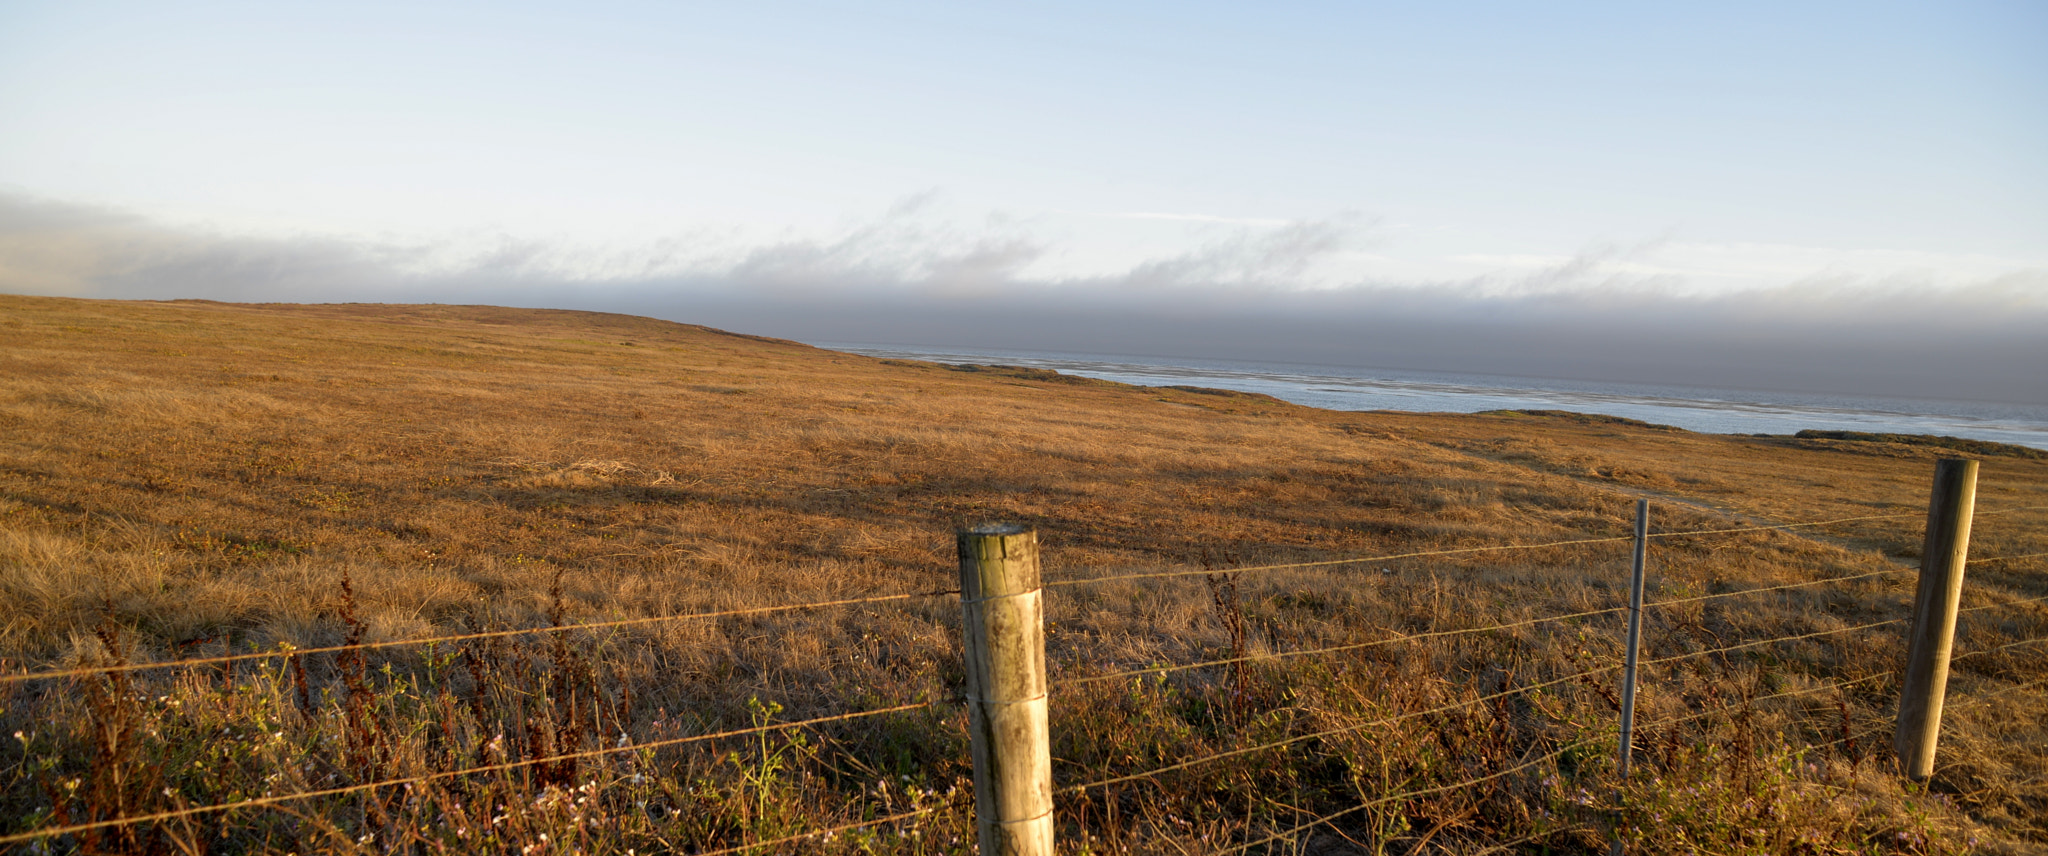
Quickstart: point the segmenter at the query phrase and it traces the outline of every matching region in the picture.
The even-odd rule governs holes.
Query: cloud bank
[[[1198,244],[1105,269],[1076,268],[1065,244],[1024,220],[993,216],[972,227],[924,216],[920,199],[827,234],[750,236],[704,230],[633,247],[576,246],[491,235],[413,242],[320,236],[252,237],[170,228],[115,211],[0,195],[0,292],[95,298],[480,303],[625,312],[801,340],[1244,360],[2048,404],[2048,269],[2002,260],[1880,252],[1858,265],[1808,249],[1659,243],[1592,247],[1574,256],[1461,258],[1429,276],[1402,275],[1375,254],[1373,224],[1356,218],[1287,222],[1199,215],[1137,215],[1197,222],[1212,230]]]

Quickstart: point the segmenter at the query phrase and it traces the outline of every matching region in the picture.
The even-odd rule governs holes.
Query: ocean
[[[1301,405],[1344,411],[1474,412],[1507,409],[1553,409],[1620,416],[1712,434],[1789,434],[1806,429],[1944,435],[2048,449],[2048,405],[1821,394],[1672,385],[1655,385],[1294,364],[1089,354],[819,342],[817,347],[869,356],[951,363],[1003,364],[1055,370],[1067,374],[1149,386],[1189,385],[1261,393]]]

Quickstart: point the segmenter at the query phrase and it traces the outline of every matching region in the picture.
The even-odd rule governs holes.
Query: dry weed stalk
[[[1619,535],[1637,492],[1656,496],[1672,531],[1899,514],[1816,529],[1660,539],[1653,596],[1677,598],[1911,567],[1932,449],[1897,443],[1714,437],[1578,416],[1333,414],[1248,396],[1126,386],[1015,370],[876,361],[645,319],[474,307],[253,307],[0,298],[0,426],[0,655],[12,669],[88,662],[81,640],[110,615],[125,630],[104,656],[229,653],[498,628],[537,628],[938,588],[951,572],[944,537],[962,523],[1018,519],[1044,532],[1049,580],[1164,569],[1214,576],[1065,587],[1049,594],[1057,770],[1064,783],[1136,774],[1218,753],[1220,760],[1062,798],[1063,839],[1093,853],[1207,851],[1350,810],[1312,832],[1317,845],[1387,853],[1603,850],[1610,817],[1667,835],[1634,839],[1635,852],[1946,852],[2040,847],[2038,766],[2048,762],[2048,650],[2020,647],[1958,664],[1954,697],[1998,696],[1997,716],[1960,704],[1932,795],[1899,787],[1870,737],[1894,700],[1877,680],[1819,698],[1767,694],[1895,670],[1895,639],[1873,630],[1721,654],[1646,670],[1639,712],[1643,773],[1613,801],[1611,747],[1570,749],[1613,730],[1612,679],[1556,680],[1616,662],[1617,633],[1598,617],[1273,661],[1247,657],[1615,606],[1622,556],[1597,544],[1254,574],[1250,565]],[[887,604],[243,664],[216,674],[113,673],[66,691],[10,688],[0,720],[22,735],[0,760],[0,835],[111,816],[513,763],[523,766],[45,841],[55,851],[206,847],[212,852],[683,852],[733,847],[956,799],[966,778],[964,738],[951,708],[640,751],[633,744],[952,696],[958,689],[957,606],[944,598]],[[1653,609],[1646,646],[1666,657],[1898,616],[1908,576]],[[957,853],[970,818],[949,807],[916,824],[884,824],[792,845],[820,853]],[[2048,505],[2048,462],[1986,458],[1980,508]],[[2048,609],[2023,604],[1973,615],[1963,645],[1988,648],[2048,634]],[[2048,552],[2048,514],[1983,518],[1973,556]],[[1991,604],[2039,596],[2039,563],[1973,565],[1970,590]],[[1062,687],[1060,679],[1218,658],[1230,665]]]

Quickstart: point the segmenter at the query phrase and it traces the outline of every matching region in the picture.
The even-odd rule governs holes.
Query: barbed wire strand
[[[2048,557],[2048,552],[2037,553],[2020,555],[1966,560],[1965,564],[1991,563],[1995,562],[2014,561],[2044,557]]]
[[[1338,819],[1379,805],[1467,787],[1504,777],[1554,760],[1576,750],[1606,741],[1606,738],[1590,738],[1571,743],[1512,767],[1456,783],[1409,791],[1378,798],[1316,819],[1256,840],[1215,851],[1216,854],[1241,853],[1256,847],[1292,837],[1302,832]]]
[[[1282,739],[1254,746],[1224,751],[1145,772],[1115,777],[1059,788],[1056,792],[1074,792],[1146,778],[1219,760],[1282,747],[1309,740],[1332,736],[1454,710],[1492,700],[1545,688],[1566,682],[1618,671],[1623,667],[1612,665],[1449,704]]]
[[[695,856],[727,856],[731,854],[838,833],[874,825],[889,823],[960,807],[964,802],[950,801],[943,804],[904,812],[874,819],[850,823],[779,838],[716,850],[696,852]]]
[[[1361,557],[1214,569],[1133,573],[1048,581],[1043,584],[1046,588],[1073,586],[1122,580],[1170,578],[1220,573],[1237,573],[1320,567],[1495,551],[1528,550],[1577,545],[1633,541],[1633,535],[1577,539],[1530,544],[1492,545]],[[1693,530],[1648,534],[1649,539],[1794,529],[1863,521],[1922,517],[1925,511],[1859,516],[1816,521],[1706,530]],[[2029,506],[1974,513],[1977,518],[2031,510],[2048,509],[2048,506]]]
[[[1607,742],[1611,738],[1601,737],[1579,740],[1515,766],[1486,775],[1451,784],[1404,792],[1379,798],[1258,839],[1218,851],[1218,854],[1243,852],[1259,846],[1292,837],[1310,829],[1375,806],[1468,787],[1510,775],[1553,760],[1578,749]],[[1854,684],[1893,674],[1885,672],[1843,682],[1756,698],[1751,701],[1802,694]],[[1640,728],[1659,728],[1723,712],[1709,711],[1704,713],[1662,719],[1641,725]],[[1856,736],[1869,736],[1874,731]]]
[[[1699,530],[1648,534],[1648,538],[1661,538],[1697,535],[1725,534],[1819,526],[1850,522],[1924,517],[1927,512],[1923,510],[1908,512],[1840,518],[1828,520],[1785,524],[1775,524],[1713,530]],[[1986,511],[1972,511],[1972,517],[1991,517],[2027,511],[2048,510],[2048,505],[2022,506]]]
[[[1747,595],[1853,581],[1887,575],[1911,573],[1911,569],[1893,568],[1884,570],[1846,576],[1826,578],[1802,582],[1704,595],[1645,602],[1644,609]]]
[[[953,592],[919,592],[717,611],[142,663],[79,668],[0,676],[0,685],[69,677],[95,676],[176,667],[207,666],[249,661],[564,632],[566,631],[626,628],[666,622],[744,616],[837,606],[879,603],[942,595]],[[313,791],[204,806],[0,836],[1,844],[114,826],[158,821],[931,707],[929,702]],[[1569,681],[1616,671],[1618,666],[1600,668],[1430,709],[1220,753],[1130,776],[1116,777],[1062,789],[1070,792],[1147,777],[1235,756],[1421,716],[1436,714],[1509,695],[1519,694]],[[1311,562],[1286,563],[1224,569],[1222,573],[1334,566],[1479,552],[1540,549],[1633,540],[1631,535],[1539,543],[1480,546]],[[1614,608],[1451,631],[1417,634],[1338,647],[1228,659],[1171,668],[1176,670],[1317,653],[1327,653],[1451,635],[1471,634],[1621,611]],[[1650,539],[1788,529],[1917,516],[1917,513],[1870,515],[1823,521],[1651,534]],[[1710,650],[1644,661],[1653,665],[1782,642],[1816,637],[1899,623],[1905,618],[1799,635],[1754,641]],[[1651,607],[1852,580],[1896,572],[1895,570],[1651,603]],[[1158,572],[1051,581],[1045,587],[1073,586],[1114,580],[1159,579],[1217,573],[1217,570]],[[717,852],[729,853],[925,814],[945,807],[929,808]],[[1386,799],[1395,799],[1471,785],[1560,756],[1564,749],[1482,779]],[[1075,684],[1168,671],[1156,667],[1070,681]],[[1973,563],[2012,561],[2048,555],[2048,552],[1972,560]],[[1967,612],[2048,600],[2046,597],[1981,606],[1958,611]],[[1980,512],[1976,516],[1992,516],[2047,507],[2033,506]],[[1963,658],[2040,641],[2030,640],[1964,655]],[[1275,840],[1290,832],[1255,843]]]
[[[1484,849],[1476,851],[1471,856],[1488,856],[1486,854],[1513,852],[1515,848],[1533,841],[1544,836],[1574,831],[1595,832],[1594,828],[1586,826],[1560,826],[1555,828],[1531,833],[1515,839],[1490,844]]]
[[[1043,584],[1046,588],[1062,587],[1125,580],[1170,578],[1212,574],[1228,574],[1330,566],[1495,551],[1528,550],[1577,545],[1631,541],[1632,535],[1599,538],[1567,540],[1532,544],[1491,545],[1350,558],[1229,568],[1176,571],[1148,572],[1048,581]]]
[[[1108,778],[1060,788],[1055,792],[1072,792],[1146,778],[1219,760],[1287,746],[1301,742],[1399,722],[1412,718],[1446,712],[1571,681],[1619,671],[1623,667],[1617,664],[1584,671],[1538,683],[1525,685],[1445,705],[1296,736],[1253,746],[1223,751],[1144,772]],[[1846,633],[1903,622],[1907,619],[1892,619],[1859,625],[1754,641],[1718,648],[1640,661],[1640,665],[1656,665],[1782,642],[1802,640]]]
[[[1344,652],[1417,640],[1474,634],[1623,612],[1627,607],[1613,607],[1471,628],[1400,635],[1392,638],[1320,648],[1266,653],[1167,666],[1157,666],[1068,679],[1061,683],[1069,685],[1084,684],[1240,663]],[[1826,578],[1796,583],[1648,602],[1643,605],[1645,609],[1854,581],[1889,575],[1912,573],[1912,569],[1894,568],[1861,574]],[[2033,557],[2015,556],[1981,560],[1986,562]]]
[[[1964,613],[1981,611],[2006,607],[2024,605],[2048,600],[2048,595],[2003,602],[1958,609],[1958,613]]]
[[[1405,642],[1472,634],[1531,626],[1538,624],[1625,612],[1627,607],[1608,608],[1485,626],[1481,627],[1398,635],[1391,638],[1320,648],[1266,653],[1192,663],[1127,670],[1108,674],[1071,678],[1060,681],[1061,685],[1077,685],[1207,667],[1350,651]]]
[[[1624,612],[1627,607],[1613,607],[1471,628],[1400,635],[1392,638],[1320,648],[1266,653],[1183,664],[1133,669],[1106,674],[1067,679],[1061,682],[1069,686],[1217,666],[1350,651],[1410,641],[1480,633]],[[1826,578],[1796,583],[1648,602],[1644,604],[1644,609],[1853,581],[1888,575],[1912,573],[1911,569],[1895,568],[1854,575]],[[2012,604],[1997,604],[1970,608],[1959,612],[1993,608]],[[2016,556],[1981,560],[1986,562],[2032,557]]]
[[[1861,741],[1867,738],[1877,737],[1888,731],[1895,731],[1896,723],[1882,723],[1842,737],[1820,743],[1809,744],[1808,749],[1827,749],[1855,741]]]
[[[671,622],[766,614],[838,606],[891,602],[958,593],[952,590],[895,594],[826,601],[592,622],[553,626],[476,632],[309,648],[293,648],[243,654],[138,663],[113,664],[29,673],[0,675],[0,685],[30,681],[124,673],[161,669],[229,664],[239,662],[389,648],[601,629],[613,629]]]
[[[1696,530],[1656,533],[1649,533],[1646,537],[1653,539],[1709,535],[1730,534],[1763,531],[1770,531],[1864,521],[1924,517],[1927,512],[1919,511],[1877,515],[1869,515],[1808,522],[1785,524],[1773,524],[1706,530]],[[1979,516],[1991,516],[1991,512]],[[2008,509],[2005,513],[2018,509]]]
[[[0,844],[15,844],[36,839],[98,829],[147,823],[248,808],[257,808],[322,797],[335,796],[411,784],[419,784],[483,773],[498,772],[532,766],[664,748],[684,744],[822,724],[932,707],[935,702],[921,702],[897,706],[683,737],[499,763],[331,788],[254,798],[228,803],[214,804],[43,829],[0,836]]]
[[[2046,678],[2008,687],[1988,693],[1970,696],[1970,700],[1979,702],[1986,701],[2013,693],[2028,690],[2048,684],[2048,678]]]
[[[835,606],[888,602],[957,593],[952,591],[910,593],[698,613],[469,633],[251,653],[0,675],[0,685],[42,680],[213,665],[324,654],[597,629],[611,629],[678,621],[765,614]],[[1524,550],[1633,540],[1631,535],[1516,545],[1495,545],[1299,563],[1288,563],[1214,570],[1158,572],[1049,581],[1043,584],[1048,588],[1132,579],[1170,578],[1217,573],[1232,573],[1329,566],[1493,551]],[[1918,516],[1914,513],[1864,516],[1778,525],[1650,534],[1654,538],[1790,529],[1869,520]],[[2048,508],[2048,506],[2030,506],[1975,513],[1981,517]],[[1985,563],[2040,557],[2048,553],[1970,560]],[[1777,588],[1742,592],[1769,591]]]
[[[353,785],[64,826],[0,836],[0,845],[97,829],[138,824],[344,794],[566,761],[653,750],[677,745],[855,719],[932,707],[934,702],[919,702],[891,707],[601,749],[590,750]],[[1073,792],[1145,778],[1218,760],[1448,711],[1618,670],[1619,666],[1607,666],[1441,706],[1215,754],[1142,773],[1065,787],[1060,792]],[[1902,618],[1805,634],[1785,636],[1643,661],[1647,664],[1660,664],[1779,642],[1802,640],[1903,622]],[[712,853],[735,852],[930,813],[948,806],[938,806]],[[1756,697],[1753,702],[1841,688],[1894,674],[1888,671],[1850,680]],[[1957,656],[1953,660],[2048,641],[2044,638],[2024,640]],[[1712,716],[1721,711],[1706,711],[1645,724],[1645,729]],[[1440,790],[1474,784],[1531,766],[1545,757],[1521,766]],[[1998,691],[1994,696],[2025,689],[2048,681],[2038,681]],[[1435,790],[1405,794],[1387,799],[1424,795]]]
[[[1676,655],[1639,661],[1639,665],[1657,665],[1700,657],[1726,653],[1771,644],[1809,639],[1852,632],[1907,622],[1907,618],[1898,618],[1845,627],[1802,634],[1776,637]]]
[[[1794,690],[1788,690],[1748,699],[1750,703],[1812,694],[1828,690],[1840,689],[1897,674],[1896,670],[1889,670],[1853,679],[1833,682]],[[1662,727],[1725,714],[1725,710],[1716,709],[1696,712],[1688,715],[1669,717],[1636,727],[1639,729]]]
[[[2027,511],[2048,510],[2048,505],[2016,507],[1979,512],[1973,510],[1973,517],[1987,517]]]
[[[482,766],[362,784],[71,825],[0,836],[2,845],[96,829],[138,824],[344,794],[552,763],[658,749],[677,745],[869,717],[932,707],[931,701],[870,710],[580,752]],[[1070,792],[1147,777],[1218,759],[1451,710],[1617,670],[1610,666],[1438,707],[1224,753],[1144,773],[1062,788],[1061,792]],[[704,854],[708,856],[798,840],[874,824],[886,823],[951,807],[938,806]],[[1808,694],[1845,687],[1896,674],[1889,671],[1854,679],[1756,697],[1751,702]],[[1722,711],[1706,711],[1647,723],[1643,728],[1659,727],[1716,715]],[[1953,660],[2048,640],[2032,639],[1959,655]],[[1854,630],[1877,625],[1862,626],[1764,641],[1783,641]],[[1993,697],[2048,682],[2043,680],[1992,693]],[[1719,652],[1715,650],[1646,662],[1658,663]]]
[[[1888,670],[1858,678],[1819,686],[1756,697],[1750,701],[1760,701],[1791,696],[1808,694],[1829,689],[1841,688],[1881,678],[1899,675],[1898,670]],[[2048,637],[2018,641],[1988,649],[1975,650],[1951,658],[1951,662],[2019,646],[2048,642]],[[1889,724],[1882,724],[1857,734],[1821,743],[1811,744],[1812,748],[1827,748],[1855,739],[1876,735],[1893,726]],[[1971,701],[1979,701],[2048,683],[2047,678],[1985,694],[1967,696]],[[1642,727],[1648,728],[1715,715],[1721,711],[1705,711],[1686,716],[1663,720]]]
[[[1951,657],[1951,663],[1974,656],[1987,655],[2012,648],[2040,644],[2048,641],[2048,637],[2043,637],[2023,640],[1985,649],[1974,650]]]

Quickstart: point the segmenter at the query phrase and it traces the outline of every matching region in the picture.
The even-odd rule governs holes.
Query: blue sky
[[[1796,338],[1840,323],[1906,325],[1934,305],[1996,327],[2048,318],[2048,6],[2020,3],[1616,4],[770,4],[388,4],[0,2],[0,290],[52,294],[280,300],[413,299],[619,308],[840,342],[870,339],[910,301],[933,312],[930,332],[891,327],[890,336],[933,338],[955,314],[1021,301],[1058,300],[1078,315],[1147,317],[1145,305],[1283,320],[1400,305],[1443,321],[1530,316],[1530,307],[1628,305],[1642,318],[1701,319],[1700,342],[1756,340],[1742,307],[1763,307]],[[1214,333],[1174,344],[1166,329],[1152,350],[1213,351]],[[1001,344],[1112,347],[1017,332]],[[1317,359],[1375,361],[1329,347]]]

